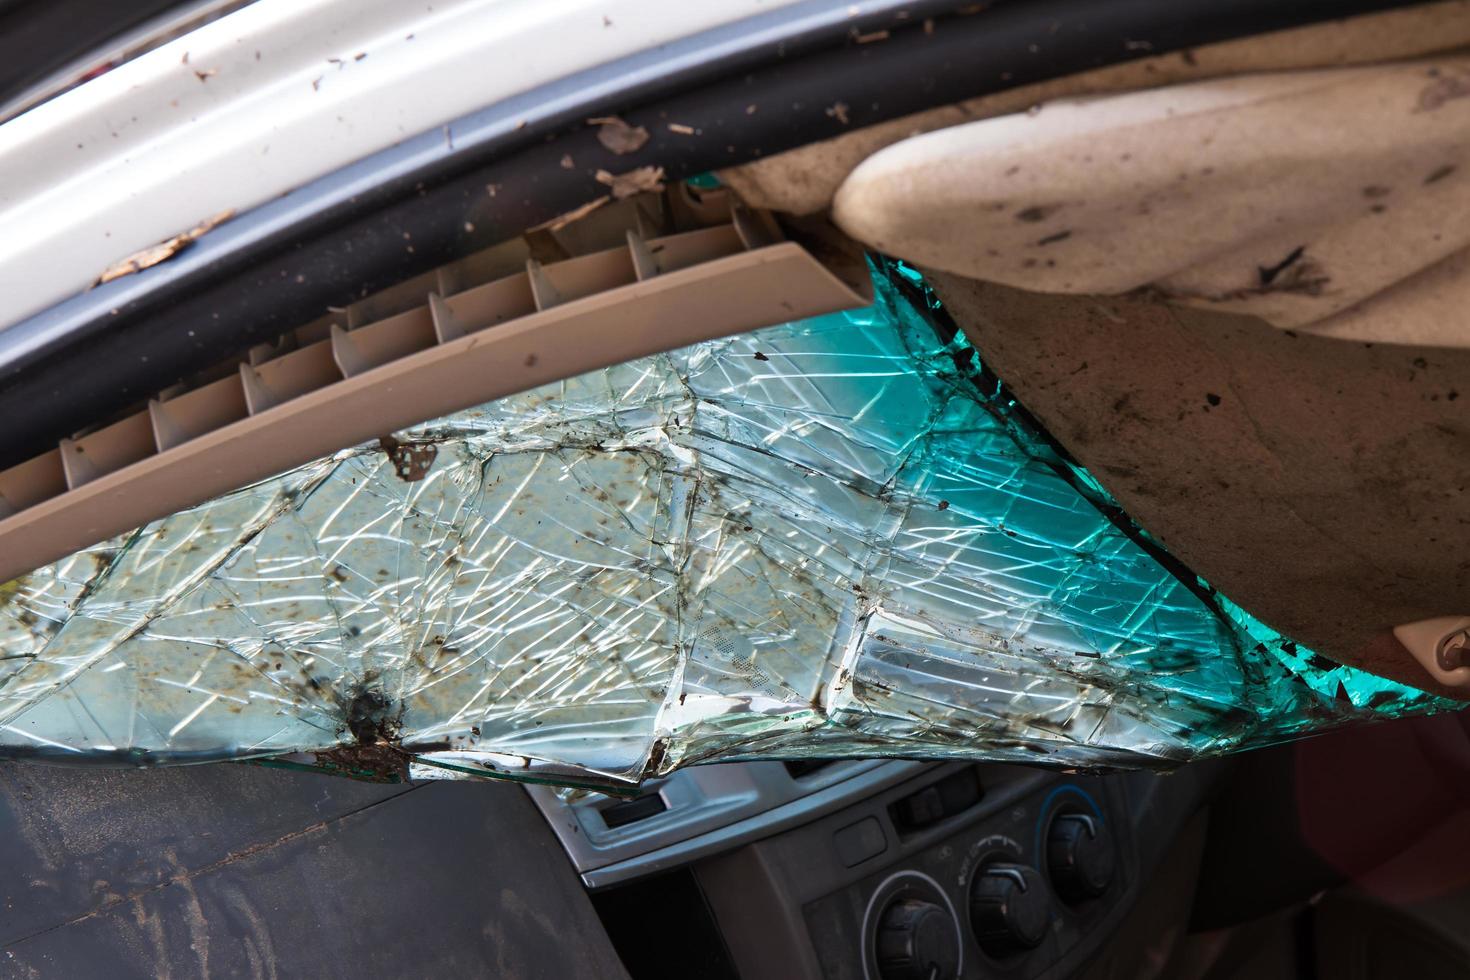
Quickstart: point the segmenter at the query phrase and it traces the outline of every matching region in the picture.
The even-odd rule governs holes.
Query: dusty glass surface
[[[699,761],[835,755],[1000,759],[1083,767],[1166,766],[1371,717],[1434,709],[1440,701],[1299,650],[1179,568],[1119,513],[1102,489],[1051,445],[931,308],[918,277],[897,265],[876,268],[878,301],[868,309],[796,322],[621,365],[508,398],[325,458],[168,518],[0,586],[0,753],[134,764],[285,756],[367,776],[402,772],[409,760],[457,771],[613,785]]]

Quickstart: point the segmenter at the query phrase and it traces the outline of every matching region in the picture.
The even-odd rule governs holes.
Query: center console
[[[1074,975],[1117,930],[1164,851],[1204,798],[1208,772],[1191,767],[1176,775],[1080,776],[1006,765],[967,763],[853,762],[787,764],[771,762],[698,767],[674,773],[634,800],[530,790],[595,897],[672,869],[691,874],[729,956],[731,976],[844,980],[943,980],[962,977],[1065,977]]]

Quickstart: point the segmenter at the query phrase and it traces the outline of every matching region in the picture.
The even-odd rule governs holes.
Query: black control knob
[[[975,937],[981,948],[992,956],[1005,957],[1036,947],[1044,939],[1050,916],[1050,901],[1040,873],[1025,865],[1010,863],[991,863],[981,867],[972,881],[970,895],[970,920]]]
[[[1047,837],[1047,869],[1054,888],[1060,898],[1068,904],[1076,904],[1103,895],[1114,878],[1116,856],[1112,840],[1103,822],[1090,814],[1062,813],[1052,820]]]
[[[876,937],[876,953],[880,976],[885,980],[953,980],[958,976],[960,940],[954,919],[948,911],[933,903],[911,899],[895,901],[885,910],[880,920]]]

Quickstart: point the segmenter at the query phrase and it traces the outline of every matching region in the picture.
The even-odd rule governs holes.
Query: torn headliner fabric
[[[874,306],[708,342],[542,387],[350,449],[192,508],[0,586],[0,754],[64,761],[137,765],[292,756],[362,776],[404,772],[409,762],[460,772],[616,787],[696,762],[802,757],[978,758],[1088,768],[1169,766],[1361,720],[1446,707],[1434,697],[1322,659],[1276,634],[1178,567],[1040,433],[939,312],[913,270],[878,262]]]

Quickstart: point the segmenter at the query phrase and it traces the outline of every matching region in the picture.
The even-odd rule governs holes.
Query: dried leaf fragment
[[[221,212],[201,222],[192,228],[161,243],[142,249],[106,268],[93,285],[100,285],[121,277],[139,272],[167,260],[219,225],[233,217],[236,211],[232,208]]]
[[[623,155],[635,152],[649,140],[651,134],[643,127],[630,125],[617,116],[589,118],[587,124],[599,126],[597,138],[604,147],[616,154]]]
[[[664,169],[660,166],[645,166],[622,174],[614,175],[605,170],[598,170],[594,176],[598,182],[610,187],[613,199],[621,200],[642,192],[660,192],[664,190]]]
[[[564,213],[549,221],[529,229],[528,233],[542,230],[555,231],[571,223],[580,219],[608,202],[611,198],[605,194],[568,212]]]
[[[669,123],[667,129],[672,132],[683,135],[694,135],[696,132],[695,128],[685,124],[675,123]]]
[[[378,445],[388,457],[398,478],[406,482],[416,482],[422,480],[428,473],[437,456],[437,447],[429,443],[403,443],[391,436],[380,436]]]

